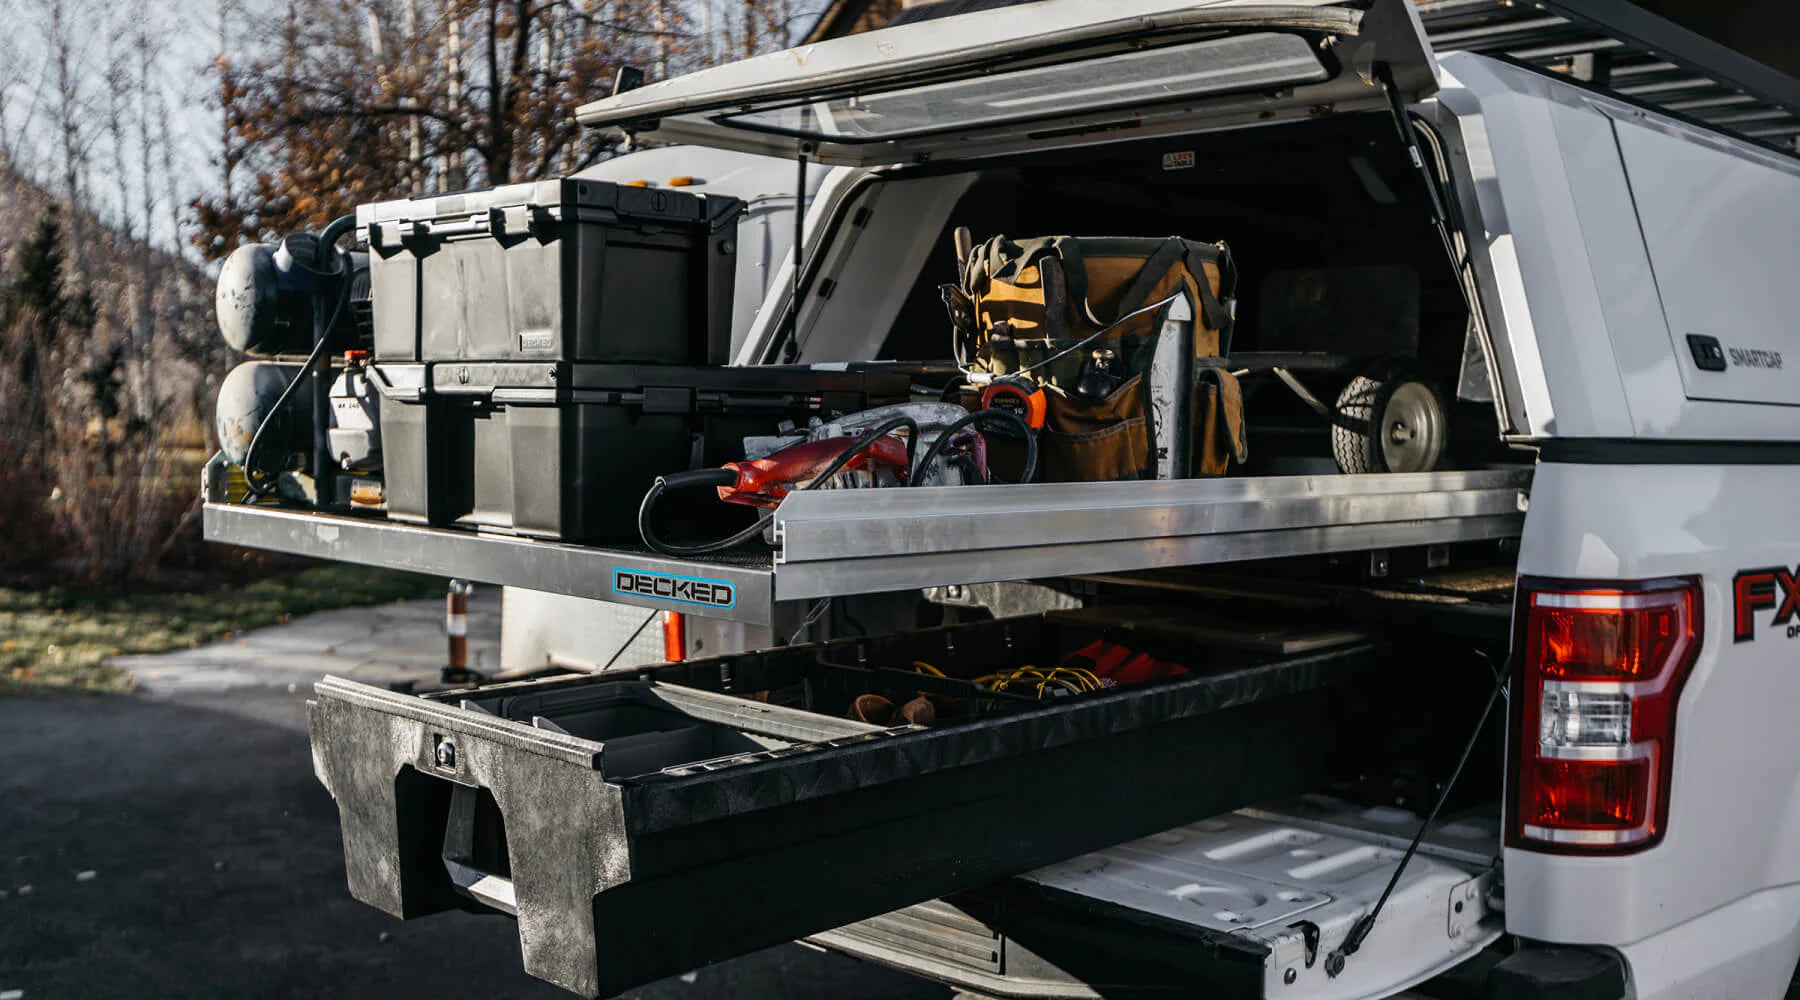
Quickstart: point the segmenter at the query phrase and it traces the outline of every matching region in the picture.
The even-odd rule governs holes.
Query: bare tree
[[[81,40],[76,37],[84,12],[73,7],[76,0],[43,0],[46,7],[44,29],[51,93],[51,115],[56,136],[63,196],[69,206],[70,260],[74,274],[84,275],[84,226],[87,207],[86,177],[91,136],[87,127],[88,111],[86,69],[81,60]]]
[[[638,64],[664,47],[672,64],[701,49],[700,40],[686,36],[678,0],[318,0],[303,22],[291,17],[250,32],[274,44],[225,44],[217,67],[222,118],[221,162],[233,171],[234,182],[196,205],[205,252],[220,255],[252,232],[262,238],[317,225],[357,203],[422,189],[433,180],[449,189],[571,173],[614,151],[616,139],[580,129],[571,118],[572,107],[606,89],[621,64]],[[657,30],[652,3],[664,5],[663,32]]]
[[[135,328],[141,389],[137,402],[140,417],[148,418],[155,406],[157,341],[156,293],[160,283],[160,255],[155,251],[153,241],[154,214],[159,195],[155,181],[156,144],[166,138],[166,133],[152,130],[153,114],[161,109],[159,82],[153,73],[155,44],[152,25],[147,21],[139,21],[134,41],[137,74],[135,138],[138,156],[137,198],[139,203],[141,243],[138,248],[138,307]]]
[[[15,92],[24,85],[23,70],[25,64],[11,35],[0,35],[0,172],[15,170],[17,155],[15,123]],[[10,0],[4,0],[0,5],[0,23],[13,23],[16,17],[15,4]]]

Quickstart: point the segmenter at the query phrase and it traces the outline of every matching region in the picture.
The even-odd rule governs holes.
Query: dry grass
[[[402,599],[442,596],[446,583],[433,577],[332,564],[234,587],[187,593],[149,592],[121,595],[95,595],[57,589],[19,590],[0,588],[0,695],[65,691],[128,692],[131,677],[104,662],[116,655],[164,652],[192,647],[246,630],[282,623],[297,615],[330,608],[384,603]]]

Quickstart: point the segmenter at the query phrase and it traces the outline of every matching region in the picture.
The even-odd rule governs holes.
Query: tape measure
[[[985,409],[1000,409],[1013,413],[1034,430],[1041,429],[1045,424],[1047,404],[1043,389],[1031,377],[1014,375],[1001,377],[983,387],[980,397],[981,406]]]

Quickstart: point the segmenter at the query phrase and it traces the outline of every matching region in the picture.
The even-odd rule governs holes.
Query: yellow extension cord
[[[1055,686],[1076,694],[1100,690],[1105,686],[1095,674],[1085,669],[1059,666],[1046,670],[1030,665],[1024,665],[1009,671],[992,673],[975,678],[970,682],[996,692],[1007,691],[1015,685],[1034,686],[1036,697],[1043,698],[1046,688]],[[923,661],[913,661],[914,670],[939,677],[947,677],[942,671]]]

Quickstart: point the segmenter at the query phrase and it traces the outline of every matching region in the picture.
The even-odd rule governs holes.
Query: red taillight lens
[[[685,618],[682,614],[670,611],[663,613],[662,629],[665,662],[679,662],[686,658],[687,644],[686,639]]]
[[[1545,677],[1564,679],[1640,681],[1653,678],[1673,657],[1681,644],[1691,638],[1684,629],[1691,615],[1686,606],[1692,597],[1681,591],[1664,593],[1580,592],[1531,593],[1526,655]]]
[[[1698,652],[1701,636],[1699,584],[1693,580],[1597,585],[1529,579],[1521,580],[1512,755],[1516,778],[1509,842],[1515,847],[1574,852],[1618,852],[1644,849],[1660,839],[1666,827],[1676,699]]]
[[[1587,831],[1633,830],[1644,826],[1650,817],[1649,791],[1652,784],[1652,763],[1644,759],[1617,761],[1539,759],[1527,763],[1521,772],[1521,803],[1533,811],[1520,817],[1526,827]]]

